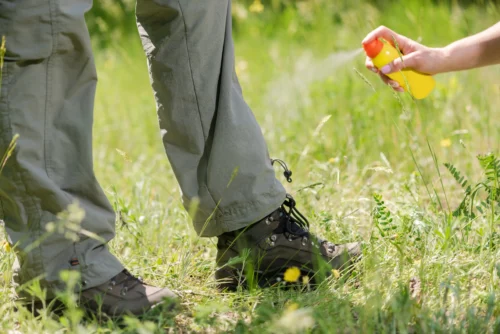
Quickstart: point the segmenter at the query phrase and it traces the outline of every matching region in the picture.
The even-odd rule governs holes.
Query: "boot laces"
[[[287,194],[286,199],[282,205],[281,208],[284,213],[285,223],[285,230],[290,236],[301,237],[309,236],[309,223],[305,216],[296,208],[296,203],[291,195]]]
[[[309,228],[310,224],[306,218],[296,207],[296,202],[293,197],[288,193],[284,202],[281,206],[281,209],[284,214],[285,230],[289,237],[305,237],[309,236]],[[278,163],[284,170],[284,175],[287,181],[290,183],[292,182],[291,175],[292,177],[292,172],[284,161],[279,159],[271,159],[271,164]]]
[[[143,280],[142,277],[136,277],[129,272],[129,271],[125,269],[110,280],[110,283],[108,287],[109,290],[112,290],[114,286],[118,286],[117,285],[121,286],[120,295],[125,296],[126,295],[128,291],[132,289],[139,284],[143,284]],[[125,277],[119,281],[116,281],[123,275],[119,275],[124,273]]]

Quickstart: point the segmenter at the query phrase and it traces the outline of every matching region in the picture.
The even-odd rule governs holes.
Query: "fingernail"
[[[394,88],[398,88],[400,87],[399,83],[394,81],[390,81],[389,84],[390,86]]]
[[[378,73],[378,69],[374,67],[373,67],[369,69],[371,70],[371,71],[375,73]]]
[[[386,74],[390,72],[391,71],[391,67],[388,63],[388,65],[386,65],[381,68],[381,72],[384,74]]]

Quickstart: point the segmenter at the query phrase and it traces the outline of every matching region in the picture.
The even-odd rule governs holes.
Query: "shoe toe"
[[[348,253],[350,257],[358,257],[362,255],[362,247],[360,242],[352,242],[354,243],[349,243],[345,245],[345,249],[347,253]]]
[[[178,297],[174,292],[167,288],[162,288],[157,291],[152,293],[149,297],[150,302],[155,303],[160,302],[165,299],[177,299]]]

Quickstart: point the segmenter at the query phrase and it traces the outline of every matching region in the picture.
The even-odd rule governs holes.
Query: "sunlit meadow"
[[[500,156],[500,66],[436,76],[437,87],[428,99],[414,102],[409,96],[394,93],[365,68],[360,42],[370,30],[382,24],[430,46],[441,46],[484,29],[500,19],[500,7],[490,4],[462,6],[415,0],[396,2],[334,1],[303,1],[283,7],[266,2],[233,2],[233,18],[237,57],[235,65],[246,98],[261,125],[271,156],[285,160],[293,171],[294,182],[286,185],[302,212],[310,218],[313,231],[337,243],[358,240],[364,242],[364,258],[349,278],[333,274],[331,280],[314,291],[274,289],[220,293],[213,286],[215,239],[198,239],[181,204],[181,194],[161,144],[145,59],[137,35],[127,34],[103,48],[95,35],[99,82],[95,108],[94,151],[96,173],[118,213],[117,236],[110,247],[130,270],[153,284],[172,287],[182,298],[175,311],[154,310],[141,319],[129,317],[117,322],[101,317],[86,319],[70,301],[67,312],[61,317],[46,312],[36,318],[23,309],[15,310],[10,290],[11,266],[14,256],[8,247],[0,251],[0,333],[107,332],[153,333],[160,332],[197,332],[278,333],[309,332],[332,333],[375,332],[422,333],[439,332],[500,333],[500,236],[498,211],[488,210],[475,216],[453,215],[466,193],[443,163],[452,163],[474,186],[486,177],[476,156],[490,152]]]

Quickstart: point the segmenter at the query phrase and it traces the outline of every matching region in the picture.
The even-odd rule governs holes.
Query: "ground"
[[[285,186],[298,202],[299,209],[310,218],[313,231],[337,243],[358,240],[364,243],[364,257],[350,278],[335,275],[315,291],[272,289],[219,294],[213,284],[215,239],[198,239],[181,204],[181,195],[161,144],[145,59],[137,35],[127,36],[104,49],[96,48],[99,82],[95,112],[94,151],[96,173],[121,219],[117,223],[117,236],[110,246],[129,270],[154,284],[173,288],[182,298],[175,311],[155,310],[141,319],[127,318],[120,322],[101,318],[86,321],[73,306],[61,318],[46,313],[36,319],[23,310],[15,312],[9,292],[13,251],[0,250],[0,332],[20,333],[87,332],[263,332],[400,332],[500,332],[500,258],[498,216],[490,209],[474,218],[452,215],[464,197],[464,191],[444,165],[451,162],[474,185],[486,177],[475,156],[491,152],[500,154],[500,135],[498,128],[500,97],[500,66],[436,76],[437,86],[429,98],[415,102],[408,95],[394,93],[365,68],[359,41],[380,23],[430,46],[441,46],[485,28],[499,20],[500,9],[494,5],[460,6],[411,1],[379,8],[358,0],[352,3],[309,1],[278,13],[269,7],[235,5],[236,68],[247,100],[261,125],[271,156],[285,160],[293,171],[294,182]]]

